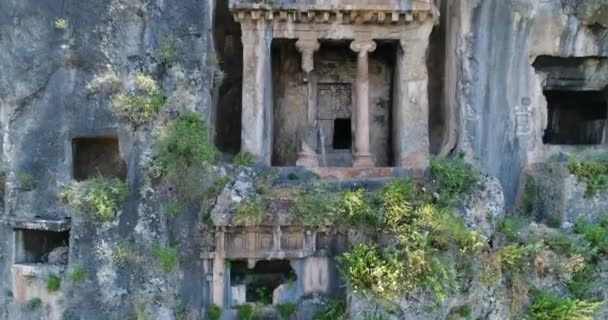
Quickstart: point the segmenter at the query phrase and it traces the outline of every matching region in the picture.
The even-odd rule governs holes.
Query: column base
[[[296,166],[305,167],[309,167],[307,168],[314,167],[319,167],[318,158],[316,154],[301,152],[297,154]]]
[[[371,154],[356,154],[354,155],[353,156],[353,167],[356,168],[370,168],[375,166]]]

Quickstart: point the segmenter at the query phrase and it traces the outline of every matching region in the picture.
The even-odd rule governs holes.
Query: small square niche
[[[119,140],[115,137],[81,137],[72,139],[73,153],[73,175],[74,179],[79,181],[100,175],[106,177],[113,177],[126,178],[126,162],[120,157],[119,146]]]
[[[14,229],[15,235],[15,264],[56,264],[63,265],[67,264],[69,243],[69,230],[63,231],[35,230],[31,229]]]

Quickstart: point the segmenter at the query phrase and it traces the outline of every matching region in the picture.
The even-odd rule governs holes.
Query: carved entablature
[[[329,256],[342,253],[346,247],[346,236],[335,231],[327,232],[319,232],[316,230],[300,227],[250,227],[246,228],[232,227],[225,230],[222,234],[224,238],[224,254],[226,259],[248,259],[259,260],[282,259],[297,259],[312,256]]]
[[[349,24],[368,24],[389,25],[410,23],[416,21],[421,22],[438,18],[438,12],[430,0],[308,0],[301,1],[297,0],[267,1],[253,0],[230,0],[230,8],[234,15],[236,21],[241,22],[248,20],[271,20],[280,23]]]

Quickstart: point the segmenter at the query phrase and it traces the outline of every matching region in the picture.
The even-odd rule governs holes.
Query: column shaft
[[[271,165],[272,141],[272,88],[271,55],[272,26],[264,20],[242,23],[243,62],[242,115],[241,152],[250,152],[257,164]]]
[[[355,88],[356,92],[355,121],[355,146],[353,156],[353,167],[373,167],[374,165],[370,149],[369,101],[369,74],[368,53],[374,51],[376,47],[376,43],[370,40],[368,41],[353,41],[351,44],[351,50],[358,52],[357,67],[357,75]]]

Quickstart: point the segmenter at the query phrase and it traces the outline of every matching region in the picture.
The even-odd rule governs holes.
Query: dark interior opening
[[[20,229],[16,229],[16,244],[15,263],[59,263],[63,264],[67,263],[67,256],[69,244],[69,231],[59,232],[39,230]]]
[[[351,149],[352,145],[352,141],[351,118],[339,118],[334,120],[334,124],[333,147],[335,149]]]
[[[118,139],[114,137],[87,137],[85,138],[76,138],[72,140],[73,148],[73,175],[75,180],[84,180],[99,175],[106,177],[113,177],[126,178],[126,163],[120,156]]]
[[[230,279],[231,285],[246,285],[246,302],[256,302],[264,304],[272,304],[273,291],[282,284],[294,284],[297,277],[288,260],[273,260],[269,261],[258,261],[253,269],[249,269],[246,261],[230,261]]]
[[[242,85],[243,61],[243,51],[241,39],[241,25],[235,21],[228,7],[228,0],[217,0],[216,5],[214,25],[215,56],[210,59],[209,64],[214,70],[215,75],[214,80],[214,96],[215,111],[213,115],[214,131],[214,142],[217,148],[228,155],[236,155],[240,150],[241,141]]]
[[[602,91],[576,91],[554,90],[546,90],[544,92],[548,105],[548,125],[543,138],[544,143],[548,144],[563,145],[592,145],[605,143],[607,117],[608,115],[608,106],[605,93]]]

